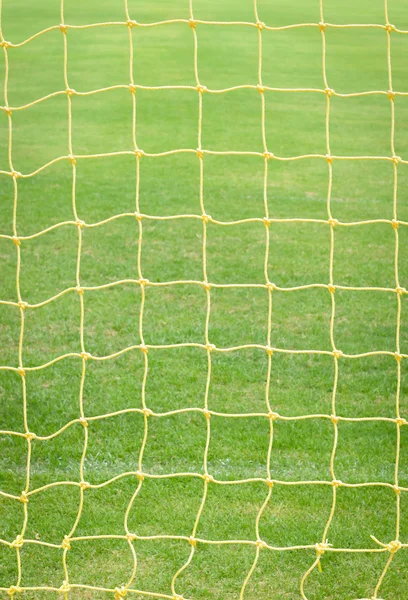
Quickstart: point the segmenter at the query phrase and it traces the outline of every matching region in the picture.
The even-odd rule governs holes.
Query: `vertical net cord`
[[[67,562],[67,554],[70,549],[70,538],[74,535],[82,514],[84,502],[84,494],[88,484],[84,480],[84,467],[88,443],[88,423],[84,415],[83,396],[86,373],[86,362],[88,358],[84,343],[84,291],[81,286],[80,277],[83,222],[79,219],[76,204],[76,160],[73,154],[72,129],[72,98],[75,92],[69,87],[68,74],[68,54],[67,31],[64,15],[64,0],[60,0],[60,28],[63,38],[63,75],[67,98],[68,120],[68,155],[72,168],[72,208],[78,235],[78,242],[75,278],[80,307],[80,319],[79,330],[81,354],[81,375],[79,397],[79,410],[80,414],[79,421],[83,426],[84,439],[79,468],[80,485],[79,490],[79,504],[76,518],[70,532],[65,536],[62,544],[63,552],[62,560],[65,578],[60,589],[64,596],[64,600],[68,600],[69,584],[69,576]]]
[[[212,369],[211,353],[214,347],[209,341],[209,327],[211,308],[210,284],[208,283],[207,266],[207,225],[210,217],[206,214],[204,203],[204,156],[202,150],[203,93],[204,89],[199,80],[198,59],[198,42],[193,9],[193,0],[189,0],[189,24],[192,32],[194,45],[194,74],[198,96],[198,119],[197,148],[196,152],[199,162],[199,201],[203,228],[202,237],[202,254],[203,284],[206,295],[206,311],[204,336],[207,359],[207,371],[203,414],[206,420],[206,438],[203,459],[204,477],[202,498],[198,509],[189,541],[191,548],[187,561],[180,567],[173,577],[171,583],[171,591],[175,599],[181,598],[176,589],[176,580],[190,564],[193,558],[197,544],[196,535],[200,519],[206,502],[209,483],[214,480],[208,471],[208,458],[211,430],[210,421],[211,413],[209,412],[208,401]]]
[[[147,348],[144,343],[143,328],[143,322],[145,302],[145,282],[142,275],[141,258],[143,233],[139,202],[140,178],[140,163],[141,153],[138,148],[136,134],[137,113],[136,96],[136,88],[134,84],[133,63],[133,56],[134,52],[132,31],[133,25],[129,15],[128,0],[124,0],[124,8],[128,32],[129,48],[129,89],[131,93],[132,107],[132,136],[133,150],[135,157],[135,215],[137,222],[138,234],[137,272],[140,283],[141,299],[139,322],[139,334],[144,363],[141,395],[144,424],[143,438],[138,458],[138,468],[137,475],[138,483],[125,511],[124,522],[125,536],[132,555],[132,570],[126,585],[116,588],[114,594],[115,600],[119,600],[125,596],[136,577],[137,569],[137,555],[133,543],[136,538],[129,530],[128,521],[133,504],[141,489],[143,480],[143,456],[147,441],[148,433],[148,419],[151,411],[147,410],[145,393],[148,370],[148,363]]]
[[[322,71],[323,83],[326,95],[325,112],[326,157],[329,176],[327,198],[327,212],[330,229],[329,283],[328,288],[331,299],[330,333],[330,342],[332,349],[334,365],[334,378],[332,391],[331,412],[331,420],[333,424],[333,445],[330,460],[330,472],[332,480],[332,501],[329,516],[323,531],[321,542],[316,545],[316,559],[301,579],[300,589],[303,600],[307,600],[304,589],[305,584],[309,576],[316,567],[322,572],[321,558],[329,546],[327,537],[329,529],[334,517],[336,506],[337,492],[340,482],[336,479],[334,465],[338,441],[338,418],[336,414],[336,396],[338,381],[338,361],[342,353],[336,349],[334,337],[334,328],[336,308],[335,304],[334,265],[334,229],[336,222],[332,215],[331,208],[331,201],[333,178],[333,171],[330,144],[330,100],[332,92],[328,85],[326,67],[326,39],[325,35],[326,27],[324,19],[323,0],[319,0],[320,21],[319,25],[322,41]]]
[[[269,489],[265,499],[257,513],[255,523],[256,546],[254,559],[242,585],[239,598],[243,600],[246,588],[257,566],[261,550],[267,547],[260,534],[260,522],[264,511],[268,504],[272,494],[273,483],[271,473],[271,460],[274,432],[274,427],[273,423],[276,415],[272,410],[270,403],[270,386],[273,352],[271,346],[272,308],[272,293],[274,286],[269,279],[269,267],[270,225],[267,187],[268,189],[268,161],[272,155],[268,150],[266,136],[265,97],[262,76],[263,48],[262,43],[262,31],[265,25],[259,19],[257,0],[254,0],[253,5],[255,21],[257,26],[258,44],[258,78],[257,87],[261,101],[261,130],[264,159],[263,194],[264,209],[265,241],[264,274],[268,298],[267,333],[266,347],[267,363],[267,372],[265,390],[265,400],[269,421],[269,437],[266,461],[266,482]]]
[[[27,402],[26,375],[23,364],[23,351],[25,316],[26,303],[22,300],[20,288],[21,256],[21,243],[18,236],[17,225],[18,185],[17,180],[18,174],[14,169],[12,157],[13,137],[12,111],[9,105],[8,96],[9,68],[8,46],[4,39],[2,25],[2,0],[0,0],[0,39],[2,43],[5,67],[4,84],[4,98],[5,110],[8,120],[8,161],[13,183],[13,242],[15,243],[17,256],[16,273],[16,292],[20,316],[20,330],[18,348],[18,365],[17,372],[21,377],[23,405],[23,414],[24,436],[27,442],[27,452],[25,486],[19,498],[23,505],[23,524],[20,533],[12,543],[10,547],[14,547],[16,551],[17,567],[17,581],[15,586],[11,586],[11,590],[19,590],[21,585],[22,573],[20,551],[23,545],[23,541],[28,521],[28,499],[27,495],[30,485],[30,469],[32,446],[32,436],[28,428],[27,413]]]
[[[396,453],[394,475],[394,488],[396,495],[396,513],[395,540],[389,544],[390,553],[374,591],[373,599],[376,600],[380,589],[389,567],[394,558],[396,551],[401,547],[400,536],[400,514],[401,510],[399,480],[400,443],[401,439],[401,427],[405,421],[401,419],[400,410],[401,372],[400,337],[401,319],[401,289],[399,281],[399,240],[397,208],[398,178],[398,160],[393,160],[393,225],[395,236],[395,255],[394,259],[396,296],[397,302],[396,343],[397,375],[396,406]],[[391,35],[392,27],[389,22],[388,5],[388,0],[384,0],[384,14],[386,26],[388,87],[389,88],[388,97],[390,101],[391,115],[391,122],[390,143],[392,156],[397,159],[395,151],[395,94],[393,90],[392,73],[391,48]],[[376,542],[382,545],[374,536],[371,536]]]

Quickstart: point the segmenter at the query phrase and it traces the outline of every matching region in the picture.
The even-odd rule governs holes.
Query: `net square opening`
[[[132,130],[132,104],[130,91],[126,89],[113,89],[87,96],[73,95],[72,100],[72,141],[74,154],[90,155],[95,154],[103,154],[115,152],[129,152],[133,151]]]
[[[87,351],[96,356],[106,356],[133,346],[140,344],[140,335],[139,331],[140,319],[141,293],[140,286],[134,284],[109,287],[101,290],[89,291],[84,292],[84,344]]]
[[[203,280],[203,250],[202,245],[203,225],[199,219],[191,218],[180,218],[165,221],[159,220],[144,219],[143,226],[142,261],[143,275],[152,282],[178,281],[194,280],[199,281]]]
[[[206,293],[201,286],[193,284],[181,284],[172,286],[148,287],[146,291],[146,299],[144,312],[143,329],[146,344],[157,345],[194,343],[205,344]]]
[[[152,27],[136,27],[132,29],[133,49],[133,75],[135,84],[145,86],[196,86],[194,71],[194,41],[191,29],[186,23],[172,23],[164,27],[160,26]]]
[[[266,284],[264,269],[266,246],[266,232],[263,223],[254,222],[237,224],[228,227],[210,223],[207,228],[207,268],[208,278],[211,282],[219,284],[240,284],[244,283],[253,284]]]
[[[257,344],[266,345],[267,340],[268,294],[266,289],[229,287],[231,288],[212,288],[211,293],[211,310],[209,326],[209,340],[218,347],[225,348],[248,344]]]
[[[258,85],[258,41],[257,30],[252,27],[235,25],[233,26],[199,25],[197,29],[198,47],[198,73],[201,84],[212,90],[218,90],[241,85]]]
[[[238,417],[216,416],[212,415],[210,424],[211,432],[208,459],[208,471],[215,479],[227,481],[260,477],[267,478],[267,456],[270,439],[270,427],[269,420],[262,416],[248,416]]]

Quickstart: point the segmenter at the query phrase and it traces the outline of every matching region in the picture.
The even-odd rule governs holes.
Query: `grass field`
[[[142,288],[138,281],[139,224],[135,216],[136,173],[132,133],[132,96],[126,86],[72,99],[72,147],[76,160],[75,206],[83,226],[79,275],[84,309],[83,344],[90,357],[81,389],[81,298],[75,289],[79,237],[72,206],[72,165],[66,157],[32,176],[17,178],[16,229],[21,242],[20,292],[25,303],[22,364],[26,369],[26,412],[18,367],[21,318],[16,286],[17,248],[13,241],[13,177],[8,174],[8,114],[0,109],[0,361],[0,379],[0,598],[7,598],[10,586],[51,588],[16,595],[32,600],[57,598],[64,578],[62,540],[71,531],[71,537],[114,536],[74,541],[66,554],[70,583],[112,589],[128,583],[134,563],[124,527],[124,514],[136,489],[140,487],[129,512],[128,527],[136,535],[137,575],[129,588],[171,599],[171,579],[193,551],[188,542],[206,489],[207,493],[195,535],[199,540],[257,540],[255,520],[268,495],[267,476],[276,482],[259,521],[259,537],[272,547],[311,546],[321,541],[333,503],[330,463],[336,427],[339,435],[334,461],[335,478],[342,481],[327,538],[334,549],[381,549],[371,535],[385,544],[397,538],[406,545],[397,552],[375,597],[387,600],[408,599],[408,425],[396,426],[397,409],[408,420],[406,356],[399,364],[392,353],[408,354],[407,296],[403,294],[398,348],[393,194],[394,166],[391,160],[333,160],[332,216],[342,223],[366,223],[334,228],[333,283],[348,289],[335,289],[334,346],[352,357],[339,357],[335,409],[339,424],[330,422],[336,363],[331,353],[330,236],[327,208],[329,166],[326,160],[325,93],[264,91],[267,150],[282,158],[319,154],[293,161],[269,160],[266,190],[269,218],[285,220],[270,223],[267,275],[274,285],[270,332],[264,265],[266,240],[261,95],[256,88],[241,88],[218,94],[211,91],[258,83],[258,31],[254,26],[198,24],[198,78],[210,91],[203,94],[202,142],[203,158],[203,204],[211,222],[202,226],[200,200],[200,161],[195,152],[140,157],[139,212],[154,218],[193,214],[198,218],[142,219],[141,272],[150,283],[182,282]],[[136,145],[147,154],[198,148],[198,96],[194,71],[194,33],[186,22],[132,28],[134,83],[143,86],[187,86],[183,89],[136,90]],[[383,28],[326,28],[327,85],[340,94],[388,90],[387,34]],[[125,24],[67,31],[68,85],[78,93],[129,83],[129,38]],[[391,103],[387,94],[330,98],[330,148],[333,156],[391,157]],[[191,562],[175,581],[176,594],[196,600],[237,600],[258,549],[252,544],[198,542]],[[66,93],[12,113],[12,164],[23,176],[70,152]],[[324,89],[321,32],[317,26],[262,32],[264,87]],[[6,52],[9,60],[8,105],[16,108],[65,88],[63,33],[57,28]],[[304,592],[309,600],[350,600],[371,598],[390,553],[326,551],[307,579]],[[301,578],[316,560],[315,548],[287,551],[263,549],[243,595],[246,600],[299,599]],[[59,1],[2,0],[2,38],[16,45],[39,31],[60,23]],[[393,90],[407,94],[395,96],[395,154],[408,161],[408,35],[391,32]],[[320,22],[319,0],[258,0],[259,19],[271,26]],[[323,0],[325,22],[335,24],[385,23],[383,0]],[[65,0],[65,23],[72,25],[126,20],[123,2],[116,0]],[[193,0],[195,20],[256,22],[252,0]],[[141,23],[190,18],[188,0],[129,0],[130,17]],[[397,220],[408,222],[408,163],[398,163]],[[408,226],[399,225],[398,285],[408,289]],[[408,31],[408,12],[404,0],[389,0],[389,22]],[[207,278],[212,285],[207,340],[217,348],[206,352],[207,293],[203,286],[203,229],[206,233]],[[63,600],[113,598],[113,593],[73,587]],[[327,416],[275,421],[269,465],[270,426],[267,401],[282,417]],[[88,439],[82,479],[92,485],[84,491],[81,515],[74,532],[82,492],[79,485],[85,430]],[[21,549],[9,547],[23,529],[25,505],[29,513]],[[204,407],[207,394],[211,420],[199,410],[174,411]],[[268,334],[273,351],[268,391]],[[140,457],[145,477],[141,485],[135,475]],[[27,441],[20,433],[28,431],[47,439]],[[5,77],[5,54],[0,54],[1,88]],[[87,429],[79,422],[81,394]],[[17,500],[23,490],[30,494],[27,506]],[[395,474],[398,429],[400,433],[399,465]],[[142,396],[154,416],[144,417]],[[106,485],[99,485],[126,472],[132,472]],[[218,482],[204,483],[206,471]],[[211,431],[206,464],[207,425]],[[398,501],[401,527],[396,531]],[[147,344],[147,356],[136,346]],[[297,481],[323,483],[287,485]],[[215,154],[232,151],[255,154]],[[147,444],[142,445],[147,420]],[[141,600],[146,594],[127,594]]]

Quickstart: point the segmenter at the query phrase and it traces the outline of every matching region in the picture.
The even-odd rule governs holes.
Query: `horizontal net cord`
[[[243,545],[259,547],[260,545],[258,540],[234,539],[227,540],[209,539],[198,537],[193,538],[188,536],[166,535],[141,536],[132,533],[125,535],[99,535],[77,536],[69,538],[69,544],[86,541],[103,540],[120,540],[133,542],[138,541],[168,540],[179,541],[185,541],[191,544],[196,543],[206,545]],[[381,547],[363,548],[338,548],[328,544],[324,551],[335,553],[377,553],[392,552],[392,547],[382,543],[377,540],[376,543]],[[36,544],[41,546],[59,549],[71,549],[66,547],[68,542],[65,538],[61,544],[56,544],[34,539],[22,539],[19,537],[11,543],[0,539],[0,543],[14,549],[18,543],[20,548],[25,544]],[[262,548],[276,552],[281,552],[305,550],[315,550],[320,548],[320,544],[315,544],[286,546],[275,546],[262,541]],[[397,549],[407,548],[408,544],[401,544]],[[4,592],[7,588],[0,588]],[[77,587],[86,587],[80,585]]]
[[[283,415],[275,412],[269,413],[257,412],[245,413],[230,413],[204,409],[197,407],[193,407],[160,412],[149,409],[133,408],[123,409],[109,413],[92,416],[88,416],[83,418],[73,419],[57,430],[53,433],[45,436],[35,434],[34,432],[21,432],[9,430],[0,430],[0,434],[6,435],[12,435],[32,440],[45,441],[55,438],[68,428],[76,424],[81,424],[87,426],[89,422],[97,421],[125,414],[137,414],[160,418],[183,414],[198,413],[208,418],[212,416],[226,418],[266,418],[275,421],[290,422],[308,420],[328,420],[336,424],[340,422],[350,423],[359,422],[378,422],[391,423],[401,426],[408,425],[408,421],[404,418],[378,417],[347,417],[339,415],[333,415],[321,413],[302,415]]]
[[[2,497],[26,503],[31,496],[53,488],[67,485],[84,489],[100,489],[124,478],[131,477],[141,480],[145,479],[158,480],[181,478],[194,478],[220,485],[240,485],[246,483],[263,483],[269,487],[275,485],[291,487],[294,486],[324,486],[341,487],[351,489],[368,488],[372,487],[385,488],[392,490],[397,494],[408,491],[408,487],[394,485],[386,482],[368,482],[350,483],[339,480],[304,480],[290,481],[271,478],[253,477],[234,480],[226,480],[218,479],[202,473],[188,472],[158,473],[151,473],[144,471],[128,471],[115,476],[100,483],[90,483],[86,481],[69,481],[63,480],[50,483],[31,490],[19,496],[0,491]]]
[[[298,23],[275,27],[270,26],[261,21],[254,22],[240,21],[212,21],[189,18],[191,19],[172,19],[148,23],[140,23],[135,20],[129,19],[125,21],[111,21],[80,25],[76,25],[64,23],[46,28],[40,31],[21,42],[17,43],[13,43],[4,39],[0,42],[0,46],[7,48],[18,48],[49,32],[59,30],[65,34],[70,29],[88,29],[99,27],[120,26],[130,28],[137,27],[146,28],[167,25],[184,23],[194,28],[198,25],[229,26],[243,26],[255,28],[259,30],[279,31],[283,31],[300,28],[317,28],[323,32],[326,28],[341,29],[382,29],[388,33],[393,32],[400,34],[408,34],[408,30],[400,29],[389,23],[382,24],[362,23],[336,24],[323,21],[311,23]]]
[[[108,355],[102,356],[97,356],[93,355],[88,352],[72,352],[61,355],[47,362],[40,365],[34,366],[15,367],[6,365],[0,365],[0,370],[11,371],[19,374],[20,376],[25,377],[26,373],[39,371],[68,358],[77,358],[83,361],[92,360],[99,362],[113,359],[135,350],[139,350],[146,354],[150,350],[193,348],[201,349],[210,352],[228,353],[248,349],[256,349],[265,351],[270,358],[273,354],[300,355],[318,355],[332,357],[336,360],[340,358],[351,359],[357,359],[375,356],[385,356],[394,357],[399,365],[402,359],[408,358],[408,354],[391,352],[386,350],[370,351],[357,354],[346,354],[337,349],[336,351],[307,349],[303,350],[279,348],[271,346],[264,346],[260,344],[248,344],[239,346],[223,348],[194,342],[186,342],[188,343],[161,344],[163,345],[143,344],[133,345]]]
[[[378,156],[372,155],[350,156],[346,156],[319,154],[307,154],[288,157],[277,156],[270,152],[242,151],[217,151],[205,149],[200,149],[201,155],[218,156],[255,156],[275,160],[279,162],[288,162],[309,159],[323,159],[329,163],[336,161],[379,161],[390,162],[394,164],[408,164],[408,160],[405,160],[398,156]],[[58,157],[41,166],[31,173],[25,174],[12,170],[8,171],[0,170],[0,175],[5,175],[9,176],[14,180],[21,178],[26,179],[36,175],[53,165],[59,162],[66,160],[72,163],[78,159],[90,159],[111,157],[118,156],[135,156],[139,159],[142,155],[149,158],[158,158],[180,154],[197,154],[197,149],[187,148],[171,150],[158,153],[149,153],[138,150],[134,151],[128,150],[105,153],[100,153],[85,155],[74,155],[72,154]]]
[[[217,225],[226,226],[241,225],[255,223],[263,224],[268,227],[273,224],[291,224],[295,223],[300,224],[316,224],[329,226],[350,227],[384,224],[390,225],[395,229],[401,225],[404,227],[408,226],[408,221],[380,218],[355,221],[343,221],[335,219],[301,218],[277,218],[255,217],[236,220],[226,221],[217,220],[206,214],[202,215],[196,214],[178,214],[165,216],[155,215],[150,215],[143,213],[127,212],[114,215],[103,220],[91,223],[87,223],[82,220],[75,221],[73,220],[62,221],[30,235],[22,235],[16,236],[4,234],[0,234],[0,239],[6,239],[18,244],[22,241],[28,241],[55,230],[61,227],[72,226],[87,229],[93,229],[102,226],[120,219],[131,219],[153,221],[171,221],[187,219],[200,220]],[[343,286],[337,283],[335,288],[340,289],[350,289],[350,286]],[[385,289],[385,288],[377,286],[365,286],[370,289]],[[145,279],[146,285],[156,285],[158,284]],[[181,280],[189,282],[195,282],[198,280]],[[274,289],[284,289],[283,287],[275,286]],[[361,289],[361,288],[355,285],[356,289]],[[136,279],[131,281],[140,281]],[[249,286],[253,284],[245,284]],[[82,289],[86,289],[85,285]]]
[[[16,112],[30,108],[52,98],[69,94],[72,96],[85,97],[91,96],[105,92],[123,89],[129,90],[131,93],[135,93],[139,90],[144,91],[194,91],[216,95],[242,90],[255,90],[260,92],[259,86],[250,84],[237,85],[226,88],[216,89],[212,89],[202,85],[198,86],[182,85],[146,86],[138,84],[119,84],[86,91],[79,91],[71,89],[52,92],[33,101],[24,105],[14,106],[0,106],[0,110],[3,110],[7,115],[11,112]],[[331,96],[341,98],[351,98],[373,96],[386,96],[393,101],[396,97],[404,97],[408,96],[408,92],[399,91],[369,90],[358,92],[345,93],[337,92],[333,89],[309,88],[286,88],[272,87],[265,85],[262,88],[262,92],[285,93],[311,93]]]

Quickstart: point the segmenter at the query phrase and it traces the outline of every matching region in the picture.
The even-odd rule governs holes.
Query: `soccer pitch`
[[[188,0],[128,0],[130,26],[122,0],[65,0],[62,20],[58,0],[2,0],[0,74],[0,240],[0,598],[85,600],[167,598],[194,600],[348,600],[365,599],[402,600],[408,597],[408,333],[408,66],[408,11],[403,0],[388,0],[388,32],[383,0],[322,0],[323,20],[318,0],[257,0],[227,0],[193,0],[191,14]]]

